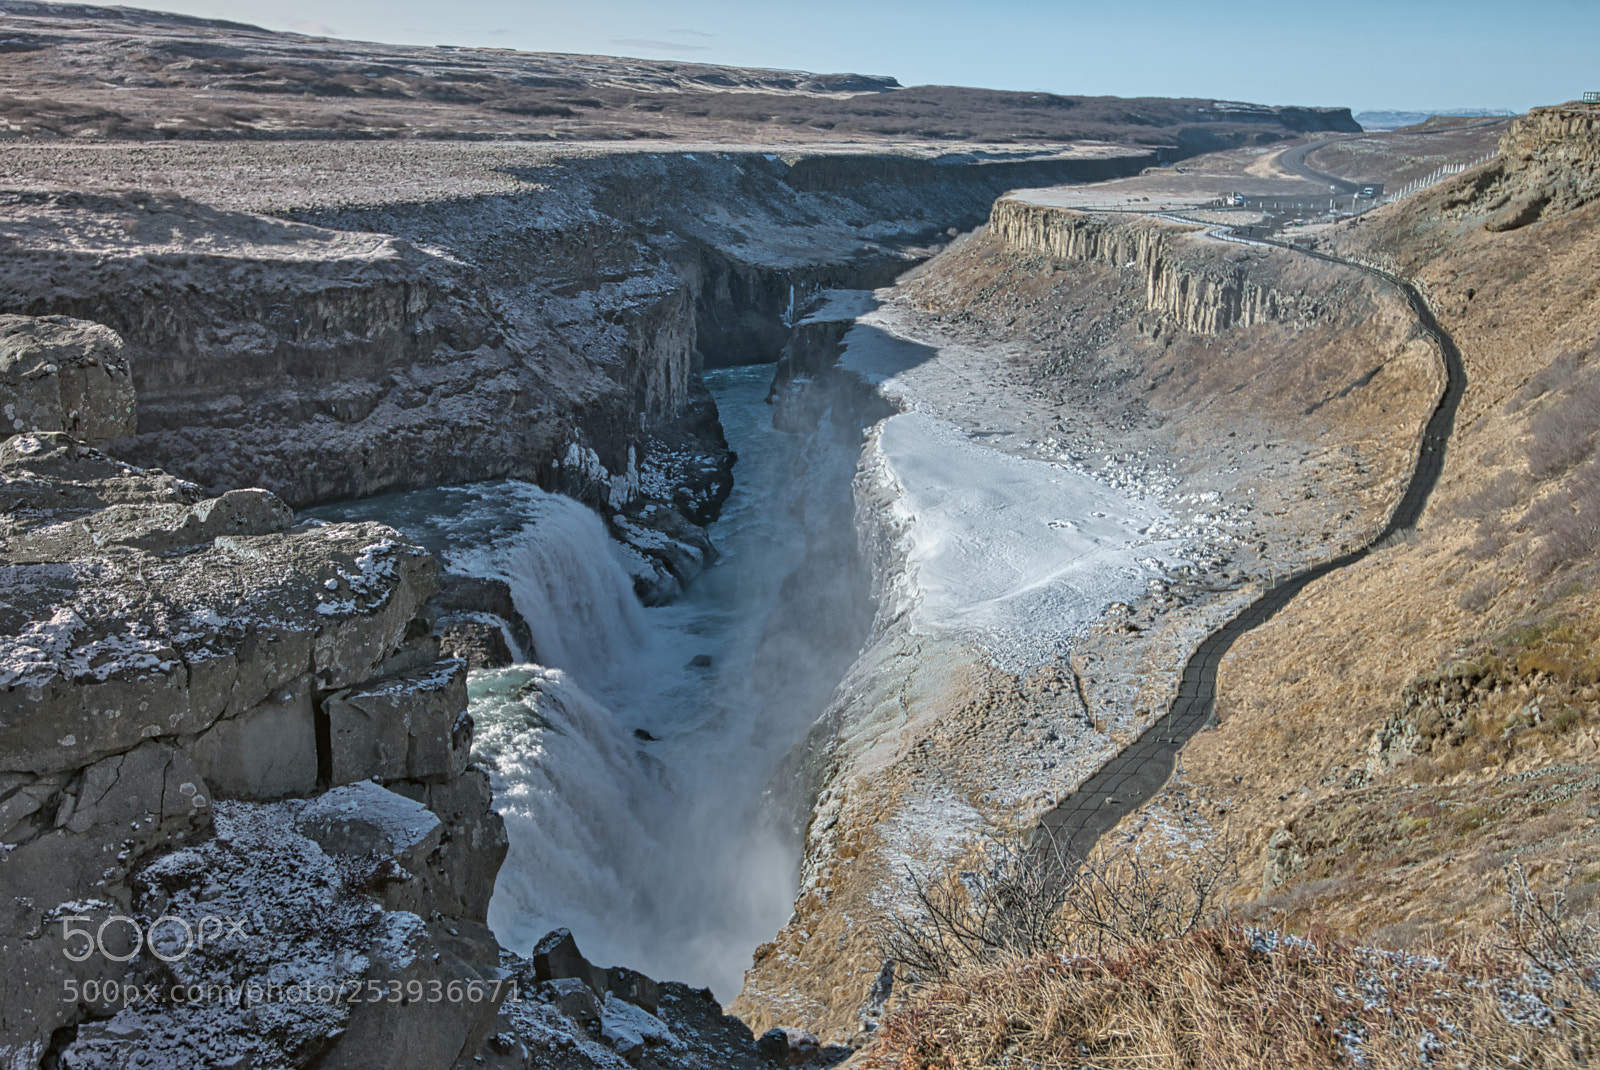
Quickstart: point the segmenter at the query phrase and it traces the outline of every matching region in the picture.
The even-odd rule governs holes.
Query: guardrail
[[[1393,193],[1386,194],[1377,200],[1375,204],[1388,204],[1403,198],[1472,167],[1485,163],[1496,155],[1496,151],[1491,151],[1464,163],[1444,165],[1425,176],[1412,181]]]

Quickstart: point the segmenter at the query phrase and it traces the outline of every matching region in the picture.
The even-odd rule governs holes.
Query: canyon
[[[1362,264],[1411,280],[1460,346],[1468,383],[1439,484],[1416,530],[1312,584],[1221,662],[1215,724],[1186,745],[1174,780],[1109,821],[1105,838],[1183,866],[1233,836],[1248,874],[1229,905],[1259,923],[1395,943],[1491,930],[1504,888],[1482,879],[1516,852],[1548,879],[1572,860],[1580,892],[1594,886],[1593,463],[1595,111],[1566,105],[1463,136],[1500,138],[1495,158],[1394,204],[1299,231],[1295,245],[1228,241],[1215,185],[1256,173],[1277,192],[1301,189],[1271,164],[1278,140],[1353,130],[1346,111],[1149,100],[1137,134],[1074,97],[1046,124],[1026,94],[968,95],[965,133],[916,127],[958,97],[864,77],[336,44],[149,13],[2,0],[19,78],[59,80],[57,104],[7,97],[0,169],[0,358],[4,709],[0,709],[1,1065],[752,1067],[864,1057],[920,994],[885,956],[882,935],[925,874],[983,867],[992,845],[1022,837],[1168,711],[1195,646],[1284,576],[1371,543],[1408,487],[1446,381],[1440,352],[1404,295]],[[773,134],[748,112],[756,93],[833,125]],[[111,117],[75,67],[89,61],[133,92]],[[1413,168],[1424,135],[1403,132],[1367,158]],[[850,109],[894,100],[880,130]]]

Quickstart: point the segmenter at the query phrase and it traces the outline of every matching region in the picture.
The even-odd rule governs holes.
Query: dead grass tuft
[[[1514,958],[1484,947],[1459,947],[1449,958],[1428,958],[1370,951],[1334,942],[1312,943],[1227,923],[1108,956],[1049,956],[962,971],[886,1021],[861,1063],[871,1070],[964,1070],[995,1066],[1110,1069],[1262,1067],[1301,1070],[1357,1066],[1383,1070],[1423,1067],[1592,1067],[1600,1056],[1600,991],[1573,972],[1543,979],[1531,978]]]
[[[1600,1066],[1600,926],[1574,909],[1573,888],[1587,892],[1591,883],[1570,865],[1554,890],[1536,886],[1518,857],[1504,865],[1510,911],[1501,926],[1505,941],[1457,940],[1423,954],[1378,950],[1332,939],[1324,927],[1300,938],[1226,919],[1193,925],[1194,910],[1179,912],[1180,924],[1140,925],[1135,921],[1179,886],[1157,866],[1119,855],[1091,860],[1058,911],[1058,930],[1068,945],[1020,956],[1002,951],[952,964],[886,1020],[856,1064],[868,1070],[974,1070],[992,1067],[1107,1069],[1268,1067],[1281,1070],[1521,1067],[1568,1068]],[[1102,917],[1107,910],[1124,920],[1119,933],[1145,932],[1144,938],[1107,940],[1085,927],[1084,918]],[[1030,858],[1013,854],[1004,887],[1013,889]],[[1101,895],[1103,906],[1084,911],[1079,894]],[[1019,904],[990,896],[990,908],[1002,912]],[[1190,878],[1191,885],[1215,888],[1218,882]]]

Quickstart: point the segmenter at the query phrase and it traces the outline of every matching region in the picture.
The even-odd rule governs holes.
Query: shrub
[[[1231,840],[1202,850],[1181,865],[1165,865],[1127,849],[1100,852],[1085,861],[1044,835],[1028,846],[1013,838],[994,844],[978,870],[937,874],[907,873],[913,892],[913,909],[890,919],[879,939],[884,958],[894,962],[902,979],[923,983],[945,981],[963,968],[1064,951],[1093,955],[1186,935],[1219,916],[1221,897],[1238,879],[1237,847]]]

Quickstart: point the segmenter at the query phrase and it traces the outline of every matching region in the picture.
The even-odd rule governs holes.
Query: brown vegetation
[[[1225,874],[1215,855],[1185,876],[1127,853],[1096,856],[1067,877],[1097,905],[1086,912],[1078,895],[1064,896],[1053,910],[1031,875],[1028,855],[1007,855],[986,886],[971,873],[949,874],[932,902],[924,893],[913,924],[900,924],[888,946],[920,955],[953,947],[927,937],[954,938],[959,953],[920,973],[921,987],[885,1022],[856,1064],[866,1070],[960,1070],[1005,1066],[1048,1068],[1212,1068],[1273,1065],[1300,1070],[1354,1066],[1385,1070],[1427,1065],[1445,1067],[1580,1067],[1600,1061],[1600,946],[1594,919],[1574,913],[1569,896],[1572,870],[1556,889],[1538,889],[1518,858],[1505,867],[1510,910],[1499,926],[1499,940],[1459,941],[1422,955],[1371,950],[1314,933],[1309,940],[1215,916],[1214,882],[1197,880],[1193,873]],[[981,918],[986,931],[1029,932],[1031,940],[1007,946],[991,942],[982,955],[961,955],[967,923]],[[1208,891],[1183,897],[1186,910],[1165,913],[1172,892],[1186,887]],[[1053,931],[1055,947],[1039,946],[1038,935]],[[967,890],[966,910],[951,908]]]
[[[1182,937],[1104,956],[1046,956],[995,968],[965,970],[890,1018],[856,1064],[865,1070],[962,1070],[1008,1066],[1047,1068],[1203,1068],[1276,1067],[1297,1070],[1360,1066],[1375,1070],[1415,1069],[1422,1054],[1431,1066],[1450,1067],[1592,1067],[1600,1053],[1600,994],[1577,973],[1564,973],[1535,995],[1516,990],[1528,982],[1517,959],[1489,947],[1461,948],[1440,959],[1425,959],[1372,952],[1335,941],[1295,941],[1231,921]]]

